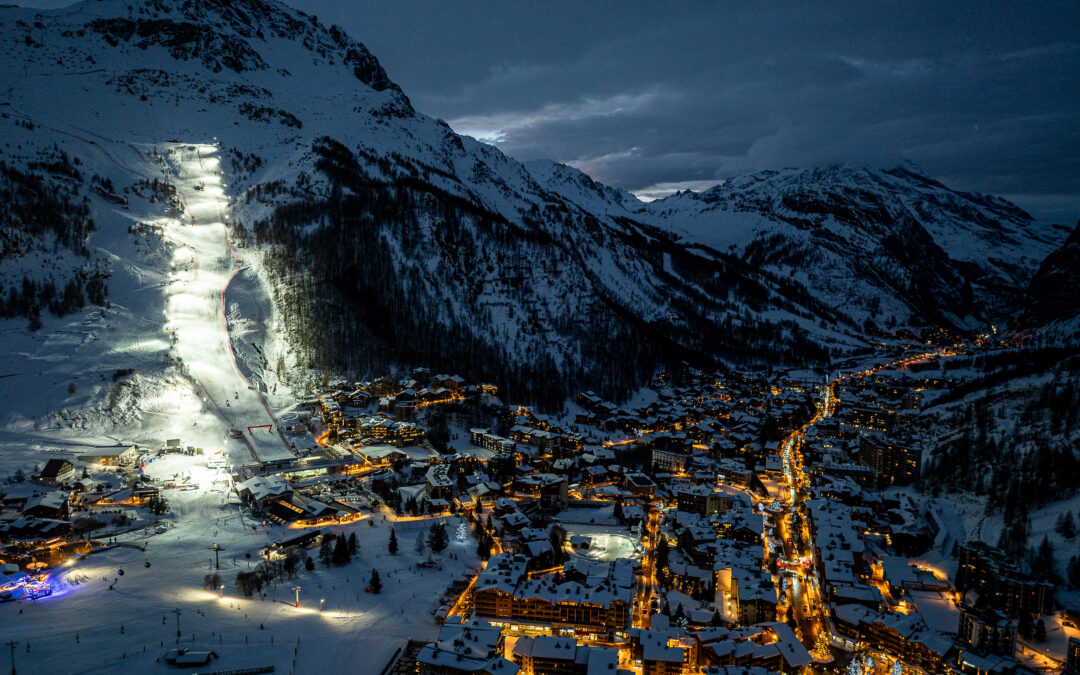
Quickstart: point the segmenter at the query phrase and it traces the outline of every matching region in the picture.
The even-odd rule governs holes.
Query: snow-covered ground
[[[216,670],[274,664],[278,672],[378,672],[408,638],[431,639],[438,632],[432,616],[450,580],[476,570],[475,542],[451,540],[449,549],[441,554],[442,569],[418,569],[414,540],[432,524],[425,520],[394,522],[400,546],[397,556],[387,553],[390,514],[380,514],[334,531],[358,534],[360,554],[348,565],[340,568],[322,566],[266,590],[266,598],[243,598],[234,586],[235,575],[257,564],[261,547],[300,534],[298,530],[265,526],[241,512],[222,492],[203,489],[189,492],[166,491],[172,511],[162,520],[171,527],[163,534],[151,534],[153,529],[117,538],[139,546],[114,548],[57,571],[58,593],[38,601],[0,604],[0,641],[19,640],[15,661],[20,673],[144,673],[165,671],[166,665],[155,661],[178,642],[175,609],[181,609],[179,646],[214,651],[219,655],[210,668]],[[212,544],[220,543],[221,589],[203,589],[204,575],[214,573]],[[197,465],[201,458],[180,456],[156,470],[169,474],[185,464]],[[372,569],[378,569],[383,581],[382,595],[364,593]],[[295,608],[293,586],[300,586],[300,608]],[[457,521],[450,518],[447,527],[454,533]]]
[[[216,145],[171,145],[166,156],[184,205],[183,218],[165,222],[164,235],[175,244],[165,315],[167,333],[175,342],[176,350],[205,403],[227,425],[220,437],[224,443],[228,429],[238,429],[243,435],[229,446],[230,460],[235,465],[288,460],[296,456],[277,433],[276,422],[266,402],[239,369],[233,352],[226,321],[226,289],[243,264],[239,255],[228,241],[225,223],[228,202]]]
[[[583,537],[588,539],[589,546],[585,548],[572,548],[573,555],[592,561],[612,561],[618,559],[635,559],[640,558],[644,548],[637,539],[619,532],[617,528],[608,528],[592,529],[577,525],[569,525],[567,529],[569,537]]]

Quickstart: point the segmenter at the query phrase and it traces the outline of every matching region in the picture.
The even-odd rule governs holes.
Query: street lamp
[[[323,610],[324,599],[322,598],[320,598],[320,612],[324,611]]]
[[[295,586],[291,589],[295,591],[295,607],[298,608],[299,606],[299,593],[301,589],[301,587],[299,586]]]
[[[225,586],[223,585],[221,585],[219,589],[219,599],[223,599],[223,590]]]

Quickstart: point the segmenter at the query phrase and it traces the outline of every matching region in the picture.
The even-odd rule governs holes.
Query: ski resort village
[[[49,459],[3,484],[4,631],[23,672],[61,672],[78,658],[78,672],[165,672],[171,666],[194,665],[202,672],[304,672],[327,667],[387,673],[599,673],[620,671],[661,675],[822,672],[841,659],[868,672],[997,673],[1058,670],[1077,659],[1078,616],[1057,604],[1055,574],[1077,574],[1077,558],[1062,566],[1051,542],[1073,542],[1078,512],[1059,510],[1027,570],[1015,563],[1013,526],[969,503],[936,497],[919,479],[929,465],[921,410],[964,390],[975,362],[1006,358],[1016,346],[984,335],[977,344],[931,348],[913,343],[879,353],[875,363],[850,363],[832,374],[705,372],[685,364],[661,371],[629,402],[618,406],[591,392],[579,392],[562,414],[548,415],[500,400],[497,387],[419,368],[370,381],[334,383],[283,412],[270,411],[229,361],[226,343],[216,363],[207,350],[185,352],[185,334],[199,325],[194,259],[212,238],[199,232],[222,224],[178,223],[176,236],[198,243],[174,277],[165,330],[198,389],[178,396],[168,422],[177,435],[159,443],[51,449]],[[217,295],[207,290],[203,331],[215,330]]]
[[[325,14],[379,37],[373,12],[319,1],[319,17],[271,0],[86,0],[55,9],[0,6],[0,615],[0,672],[28,674],[373,675],[1035,675],[1080,674],[1080,228],[1039,219],[1004,197],[949,186],[908,161],[890,168],[816,162],[817,155],[753,156],[763,165],[736,176],[683,148],[729,132],[692,125],[670,154],[633,165],[643,174],[698,157],[671,191],[644,199],[585,174],[636,159],[646,140],[565,164],[513,154],[504,132],[455,132],[499,124],[499,114],[434,118],[416,110],[495,89],[509,97],[546,65],[476,65],[496,84],[410,98],[369,50]],[[687,99],[651,83],[634,93],[546,102],[506,128],[511,136],[557,123],[560,147],[610,138],[588,126]],[[937,67],[877,64],[855,57],[842,69],[900,80]],[[994,64],[1072,53],[1076,46],[1019,45]],[[509,24],[490,40],[536,41]],[[619,5],[620,20],[636,21],[642,2]],[[1034,149],[1059,143],[1014,132]],[[647,138],[674,123],[649,117]],[[438,74],[439,58],[408,57]],[[938,136],[912,144],[944,152]],[[577,74],[607,70],[583,60]],[[782,124],[764,147],[786,139]]]

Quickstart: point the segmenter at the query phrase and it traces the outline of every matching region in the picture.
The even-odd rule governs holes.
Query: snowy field
[[[220,656],[208,670],[274,665],[278,672],[318,672],[321,668],[360,673],[377,673],[408,638],[431,639],[438,633],[432,614],[451,580],[476,570],[475,542],[451,540],[450,547],[439,556],[443,569],[417,569],[414,543],[418,533],[427,531],[431,522],[422,520],[395,523],[400,546],[397,556],[387,553],[389,524],[384,513],[334,531],[358,534],[360,552],[348,566],[326,568],[319,562],[313,572],[300,571],[296,578],[267,589],[265,598],[243,598],[233,584],[237,573],[249,570],[258,560],[260,547],[298,535],[301,530],[263,526],[228,503],[223,493],[202,489],[194,492],[166,491],[173,512],[162,520],[171,526],[164,534],[134,533],[117,541],[135,544],[93,554],[74,565],[56,570],[58,592],[49,598],[0,604],[0,641],[19,640],[16,661],[19,673],[151,673],[172,670],[157,658],[176,645],[198,650],[212,650]],[[204,590],[204,575],[214,573],[212,544],[222,544],[220,577],[225,589]],[[378,569],[383,581],[382,595],[364,593],[373,568]],[[301,586],[299,608],[294,607],[295,585]],[[181,634],[178,644],[175,609],[179,609]],[[448,528],[454,533],[457,520],[449,519]]]

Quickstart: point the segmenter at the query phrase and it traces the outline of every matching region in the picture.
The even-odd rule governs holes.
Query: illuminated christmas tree
[[[874,664],[872,657],[866,654],[855,654],[846,671],[850,675],[862,675],[873,672]]]
[[[468,527],[464,521],[461,521],[457,527],[456,536],[456,541],[463,543],[467,541],[469,536],[469,531]]]
[[[814,650],[821,658],[826,658],[829,653],[829,641],[824,631],[818,633],[817,637],[815,641]]]

